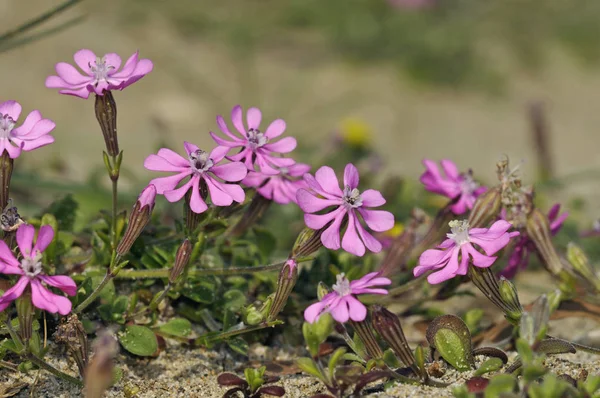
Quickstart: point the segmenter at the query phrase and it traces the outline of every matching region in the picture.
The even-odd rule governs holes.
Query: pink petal
[[[188,156],[195,152],[199,150],[199,148],[197,145],[184,141],[184,147],[186,152]]]
[[[17,121],[21,113],[22,108],[20,104],[17,102],[13,100],[9,100],[4,102],[0,104],[0,113],[3,115],[8,115],[15,121]]]
[[[122,62],[121,58],[118,54],[114,53],[107,53],[103,57],[107,66],[111,66],[113,69],[107,73],[110,76],[116,73],[120,67]]]
[[[64,88],[69,86],[69,84],[64,81],[64,80],[57,76],[48,76],[45,82],[45,86],[48,88]]]
[[[356,225],[355,227],[356,220],[354,215],[351,210],[348,214],[348,225],[344,234],[342,241],[342,248],[346,251],[357,256],[362,257],[365,253],[365,247],[363,243],[360,239],[356,231]]]
[[[422,267],[429,268],[427,269],[438,268],[446,264],[449,260],[452,250],[446,250],[446,251],[434,249],[430,249],[425,251],[420,255],[418,263]],[[419,276],[418,274],[414,276]]]
[[[340,249],[340,228],[344,217],[347,212],[343,210],[336,215],[332,224],[322,233],[321,237],[321,241],[325,247],[334,250]],[[306,220],[306,214],[305,216],[305,222]]]
[[[232,122],[234,126],[239,132],[243,137],[246,137],[246,130],[243,123],[242,116],[242,109],[240,105],[236,105],[232,110],[231,115]]]
[[[218,126],[221,131],[236,142],[244,142],[244,140],[240,139],[238,135],[231,133],[223,117],[219,115],[216,117],[216,121]],[[242,137],[246,138],[246,135],[242,133]]]
[[[20,138],[24,140],[34,140],[42,137],[46,135],[53,130],[56,126],[54,122],[48,119],[42,119],[37,121],[34,125],[30,127],[25,124],[15,129],[11,132],[14,136]],[[36,112],[35,110],[32,114]]]
[[[380,232],[388,231],[393,228],[395,223],[393,214],[387,211],[379,210],[367,210],[363,208],[358,208],[359,213],[361,214],[364,220],[368,227],[375,231]]]
[[[49,285],[55,287],[59,289],[70,296],[74,296],[77,292],[77,286],[73,279],[67,276],[57,275],[59,276],[53,276],[39,275],[38,278]]]
[[[252,171],[248,171],[248,173],[244,179],[240,182],[243,184],[250,187],[256,188],[262,185],[268,177],[259,172]]]
[[[345,297],[336,304],[335,306],[336,302],[330,306],[329,311],[334,319],[338,322],[343,323],[347,322],[349,319],[349,313],[348,304]]]
[[[35,111],[30,112],[21,126],[17,127],[12,130],[11,135],[16,136],[20,136],[27,135],[40,120],[42,120],[42,114],[37,110],[33,110]]]
[[[191,169],[181,173],[166,177],[159,177],[152,180],[148,183],[155,186],[158,194],[165,194],[166,191],[170,191],[174,190],[179,183],[185,178],[191,174]]]
[[[189,159],[185,158],[176,152],[170,149],[166,148],[162,148],[158,150],[157,155],[163,158],[173,165],[183,167],[190,167]]]
[[[326,307],[330,305],[334,300],[338,296],[334,293],[330,293],[325,295],[322,300],[307,307],[304,312],[304,317],[306,321],[310,323],[314,323],[326,309]]]
[[[266,144],[263,148],[273,152],[280,153],[288,153],[292,151],[296,148],[297,144],[296,139],[292,137],[285,137],[278,141],[273,143]]]
[[[466,252],[471,255],[473,265],[484,268],[489,267],[494,263],[497,257],[484,255],[477,251],[471,244],[466,244],[462,246]]]
[[[14,253],[10,249],[4,241],[0,240],[0,262],[13,267],[19,267],[20,263],[15,257]]]
[[[230,149],[229,147],[217,146],[209,153],[209,158],[216,164],[223,160]]]
[[[316,180],[323,189],[326,192],[341,198],[343,194],[339,187],[339,183],[337,178],[333,169],[327,166],[323,166],[316,171],[315,178]]]
[[[349,310],[349,318],[356,322],[361,322],[365,320],[367,315],[367,308],[360,301],[355,298],[351,296],[346,296],[346,300]]]
[[[39,228],[37,239],[35,244],[33,248],[33,251],[43,252],[48,246],[52,241],[54,237],[54,232],[53,228],[49,225],[44,225]]]
[[[190,200],[190,209],[194,212],[198,214],[202,213],[208,209],[206,202],[202,198],[200,194],[199,185],[200,180],[201,179],[197,178],[193,180],[192,194]]]
[[[16,236],[17,240],[17,243],[22,254],[30,257],[33,243],[33,239],[35,232],[35,228],[29,224],[25,224],[20,226],[17,230]]]
[[[209,132],[209,133],[213,139],[218,145],[227,147],[232,148],[241,146],[245,145],[243,141],[228,141],[221,138],[213,132]]]
[[[269,164],[268,160],[270,160],[270,157],[268,158],[257,152],[256,157],[256,163],[259,167],[261,171],[263,174],[274,175],[280,174],[280,171],[274,168]],[[248,157],[246,165],[248,166],[251,161],[251,157]]]
[[[209,178],[205,178],[205,181],[209,190],[212,203],[217,206],[228,206],[232,204],[233,198],[227,193],[222,190],[220,186],[224,184],[219,183],[214,180]]]
[[[430,274],[427,279],[430,284],[437,284],[452,278],[456,276],[456,272],[459,268],[458,257],[460,250],[458,247],[456,250],[452,250],[450,254],[451,254],[448,262],[440,271]]]
[[[136,68],[138,64],[138,60],[139,52],[136,52],[130,56],[121,70],[115,72],[110,75],[113,78],[122,79],[127,78],[132,75]]]
[[[296,194],[297,203],[304,212],[309,213],[314,213],[318,211],[322,210],[330,206],[341,206],[340,200],[322,199],[315,196],[306,190],[300,188]]]
[[[279,136],[284,132],[286,128],[286,124],[284,120],[281,119],[277,119],[270,123],[265,132],[265,136],[269,139],[273,139]]]
[[[305,224],[311,229],[318,230],[322,228],[334,219],[342,211],[342,207],[338,209],[329,213],[321,215],[307,214],[304,215]]]
[[[440,163],[445,173],[450,179],[457,180],[461,178],[460,173],[455,163],[450,160],[446,159],[442,159]]]
[[[192,178],[179,188],[170,190],[165,190],[162,192],[167,200],[172,203],[177,202],[182,199],[187,192],[193,185],[198,184],[199,177],[193,175]],[[161,193],[159,192],[159,186],[155,184],[160,179],[155,179],[149,183],[157,187],[157,192]],[[163,179],[170,178],[171,177],[166,177]]]
[[[258,130],[261,120],[262,116],[261,112],[258,108],[252,107],[247,110],[247,118],[248,128],[251,129]]]
[[[173,163],[161,156],[157,155],[151,154],[144,161],[144,167],[148,170],[154,171],[169,172],[182,172],[190,168],[189,162],[186,166],[173,165]]]
[[[5,149],[8,153],[11,159],[15,159],[20,156],[22,143],[18,144],[21,145],[18,147],[11,145],[9,141],[6,139],[0,138],[1,147],[0,148],[0,155]]]
[[[87,87],[82,87],[84,88],[76,89],[68,89],[60,90],[59,92],[60,94],[71,95],[86,99],[88,98],[91,92],[90,91]]]
[[[269,158],[269,162],[278,167],[283,168],[287,168],[291,167],[296,164],[294,159],[288,158],[275,156],[271,156],[268,151],[264,150],[264,146],[263,148],[259,148],[259,151],[261,154],[265,153],[265,156]]]
[[[90,65],[96,65],[96,61],[97,57],[96,57],[95,53],[88,49],[81,49],[74,54],[74,59],[79,68],[86,73],[90,74]]]
[[[357,168],[352,164],[350,163],[346,165],[344,172],[343,183],[344,181],[344,187],[348,186],[351,188],[349,189],[354,189],[358,187],[359,181],[359,174]]]
[[[31,280],[32,302],[36,307],[51,313],[59,313],[62,315],[66,315],[71,311],[72,305],[70,301],[65,297],[54,294],[41,285],[41,283],[36,279]]]
[[[310,171],[311,167],[310,165],[301,163],[297,163],[288,167],[288,174],[293,177],[302,177],[302,176]],[[364,200],[363,198],[363,202],[364,204]]]
[[[380,242],[367,231],[363,228],[361,224],[357,221],[355,224],[358,232],[367,249],[374,253],[378,253],[382,250],[382,246]]]
[[[85,84],[90,82],[90,76],[84,76],[74,67],[67,63],[61,62],[57,63],[55,68],[58,75],[61,79],[69,85],[80,85]]]
[[[240,181],[245,178],[248,173],[248,171],[244,164],[240,162],[234,162],[230,163],[214,166],[209,170],[213,173],[218,177],[226,181],[235,182]]]
[[[25,289],[29,283],[29,278],[23,275],[17,282],[14,286],[5,291],[0,300],[0,305],[2,309],[6,308],[9,303],[15,300],[22,295]]]
[[[364,207],[378,207],[386,203],[386,201],[378,190],[369,189],[361,192],[362,204]]]

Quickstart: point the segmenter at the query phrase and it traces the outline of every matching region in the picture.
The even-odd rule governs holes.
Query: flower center
[[[33,257],[24,257],[21,261],[20,267],[28,278],[33,278],[42,272],[42,262],[41,264],[42,254],[38,253]]]
[[[470,169],[468,173],[461,174],[463,178],[461,184],[461,189],[462,195],[469,196],[473,195],[474,192],[479,188],[479,184],[474,180],[472,176],[472,171],[471,173]]]
[[[254,150],[265,145],[267,143],[268,139],[260,130],[254,129],[249,129],[247,133],[247,138],[249,145],[252,150]]]
[[[192,168],[198,173],[203,173],[209,170],[214,164],[213,160],[209,158],[209,153],[205,151],[199,149],[189,155],[189,160]]]
[[[470,242],[469,233],[469,224],[467,220],[455,220],[448,222],[451,229],[451,233],[447,233],[447,237],[455,241],[458,246],[460,246],[466,243]]]
[[[362,206],[362,198],[360,192],[357,188],[351,189],[350,186],[346,185],[343,192],[343,200],[346,206],[353,208],[356,208]]]
[[[97,83],[102,80],[106,81],[108,78],[108,73],[115,68],[113,66],[106,64],[106,60],[105,57],[97,57],[94,65],[90,62],[88,64],[89,68],[93,75]]]
[[[0,113],[0,138],[3,138],[8,139],[10,136],[10,134],[14,127],[16,123],[15,122],[8,114],[4,115]]]
[[[351,294],[351,292],[350,281],[346,278],[344,273],[343,273],[336,275],[336,282],[332,287],[333,290],[340,296],[345,296]]]

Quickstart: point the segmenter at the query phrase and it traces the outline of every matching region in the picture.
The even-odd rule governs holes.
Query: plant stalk
[[[73,384],[80,387],[83,387],[83,382],[55,368],[40,358],[31,353],[27,355],[27,359],[39,367],[51,373],[57,377],[63,380]]]

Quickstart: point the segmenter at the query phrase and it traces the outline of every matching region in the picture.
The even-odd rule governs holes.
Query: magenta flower
[[[481,186],[473,180],[471,170],[467,173],[459,173],[458,169],[452,161],[445,159],[440,162],[444,171],[445,175],[441,174],[436,163],[426,158],[423,163],[427,170],[421,175],[420,180],[424,185],[426,190],[445,196],[456,201],[451,207],[451,210],[454,214],[459,215],[464,213],[472,208],[476,198],[481,194],[486,191],[485,187]]]
[[[305,320],[310,323],[314,323],[323,313],[329,312],[337,322],[344,323],[350,319],[356,322],[361,322],[366,318],[367,312],[367,308],[353,295],[366,294],[377,294],[384,295],[389,293],[385,289],[372,287],[379,286],[391,285],[391,280],[384,277],[380,277],[378,272],[373,272],[368,274],[357,280],[350,282],[343,273],[336,276],[337,282],[332,286],[333,292],[327,294],[318,302],[313,304],[306,308],[304,315]]]
[[[422,253],[419,259],[419,264],[413,271],[415,278],[428,271],[440,270],[429,275],[427,279],[430,284],[437,284],[450,279],[458,275],[467,275],[469,260],[475,266],[483,268],[490,267],[495,261],[497,257],[492,255],[507,245],[512,237],[519,235],[519,232],[507,232],[512,226],[509,222],[502,220],[496,221],[489,229],[483,228],[470,228],[466,220],[454,220],[449,223],[452,232],[447,234],[448,238],[439,245],[437,249],[429,249]],[[480,253],[474,245],[484,250],[485,254]]]
[[[288,153],[296,148],[296,140],[292,137],[287,137],[275,142],[270,142],[285,132],[286,124],[282,119],[273,120],[263,134],[259,128],[262,117],[261,111],[257,108],[249,108],[246,115],[248,129],[245,127],[242,116],[242,107],[238,105],[232,109],[231,116],[234,127],[241,136],[230,131],[222,116],[217,116],[217,123],[220,130],[232,140],[230,141],[221,138],[211,131],[210,134],[217,144],[227,149],[241,148],[239,153],[227,157],[233,161],[242,161],[248,169],[254,171],[258,169],[264,174],[276,175],[280,172],[275,168],[289,167],[295,163],[293,159],[274,156],[273,153]]]
[[[35,228],[31,225],[23,224],[17,231],[16,238],[22,258],[19,262],[4,241],[0,241],[0,273],[6,274],[21,275],[17,283],[11,288],[5,291],[0,300],[0,311],[6,309],[10,303],[22,295],[27,287],[30,286],[32,302],[35,307],[53,313],[67,314],[71,311],[72,305],[68,298],[52,293],[44,284],[55,287],[71,296],[76,295],[77,287],[74,281],[69,276],[50,276],[44,275],[41,261],[43,252],[53,240],[54,231],[50,225],[40,227],[35,245],[33,243]]]
[[[219,165],[225,156],[226,150],[219,146],[209,153],[199,149],[196,145],[184,141],[184,146],[187,153],[187,159],[169,149],[161,148],[156,155],[149,155],[144,162],[145,168],[152,171],[177,172],[173,176],[155,178],[148,184],[155,185],[158,194],[162,194],[171,202],[176,202],[182,199],[188,190],[192,189],[190,208],[196,213],[201,213],[207,210],[207,205],[200,192],[202,182],[208,190],[212,204],[219,206],[229,206],[234,201],[240,203],[245,200],[245,194],[242,188],[236,184],[231,184],[227,182],[239,182],[246,176],[248,171],[242,162],[233,162]],[[187,182],[178,188],[176,188],[179,183],[188,176],[192,177]]]
[[[48,119],[43,119],[41,113],[37,110],[32,111],[26,118],[23,124],[19,127],[15,127],[22,110],[21,106],[18,102],[10,100],[0,104],[0,156],[5,150],[12,159],[19,157],[22,151],[30,151],[54,142],[54,138],[49,134],[55,127],[55,123]]]
[[[394,225],[394,216],[388,211],[366,209],[385,205],[385,200],[379,191],[369,189],[362,192],[358,191],[359,173],[354,165],[349,164],[345,167],[344,176],[344,190],[340,189],[338,180],[333,169],[327,166],[322,167],[315,173],[315,177],[309,174],[303,176],[310,190],[300,188],[297,192],[297,203],[305,213],[304,217],[306,225],[311,229],[318,230],[328,226],[321,235],[321,240],[324,246],[335,251],[340,248],[340,232],[345,220],[347,220],[347,227],[341,243],[341,247],[348,252],[358,256],[364,255],[366,248],[375,253],[381,251],[382,244],[363,227],[361,220],[373,231],[382,232],[391,229]],[[335,208],[328,213],[324,214],[312,214],[331,207]]]
[[[510,255],[507,266],[500,272],[500,275],[510,279],[514,277],[518,271],[524,269],[527,265],[529,261],[529,257],[531,253],[536,251],[535,245],[528,235],[522,232]],[[552,236],[556,235],[561,228],[568,215],[566,212],[559,215],[560,208],[560,204],[555,204],[550,210],[548,214],[548,218],[550,225],[550,231]],[[506,213],[503,209],[502,218],[506,218]]]
[[[268,175],[258,172],[250,171],[246,177],[242,182],[242,184],[255,188],[259,194],[266,198],[274,201],[279,204],[287,204],[291,202],[296,203],[296,194],[299,188],[308,188],[308,184],[301,177],[310,170],[310,165],[297,163],[287,167],[283,167],[279,169],[280,173],[276,175]]]
[[[70,64],[62,62],[56,64],[55,69],[58,76],[49,76],[44,84],[49,88],[60,88],[59,93],[75,96],[86,99],[92,91],[98,95],[103,95],[103,90],[121,90],[139,80],[153,70],[153,63],[147,59],[138,60],[138,51],[129,57],[122,69],[119,70],[122,60],[116,53],[110,53],[98,58],[95,53],[87,49],[81,49],[74,54],[74,61],[84,74]]]

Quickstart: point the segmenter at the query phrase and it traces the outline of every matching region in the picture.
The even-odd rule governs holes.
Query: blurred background
[[[61,95],[43,85],[46,77],[54,72],[55,62],[72,62],[72,54],[85,47],[99,54],[118,52],[124,60],[135,51],[154,62],[154,71],[138,83],[116,94],[120,145],[124,152],[124,186],[134,194],[152,175],[143,169],[143,159],[163,144],[179,151],[184,139],[205,147],[214,145],[207,132],[216,130],[215,115],[228,116],[233,105],[260,107],[265,121],[283,117],[288,125],[287,133],[298,138],[297,160],[319,165],[343,156],[336,145],[362,146],[379,155],[369,158],[369,166],[382,175],[399,174],[414,182],[422,171],[421,158],[452,158],[463,171],[471,167],[484,182],[495,183],[495,163],[507,154],[514,165],[523,161],[522,169],[526,182],[540,177],[540,143],[532,132],[532,111],[542,120],[545,179],[565,189],[550,192],[553,199],[580,198],[569,204],[589,215],[588,226],[600,212],[599,189],[600,165],[600,1],[596,0],[167,0],[73,1],[73,6],[15,39],[0,41],[0,99],[17,99],[27,113],[36,108],[57,123],[55,144],[31,153],[24,153],[16,162],[17,188],[45,187],[49,190],[63,188],[81,193],[97,188],[101,191],[106,181],[101,156],[104,145],[93,111],[93,101]],[[7,32],[64,2],[44,0],[5,0],[0,3],[0,27]]]

